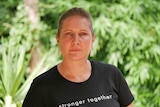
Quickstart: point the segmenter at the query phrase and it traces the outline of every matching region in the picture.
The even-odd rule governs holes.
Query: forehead
[[[62,25],[62,29],[69,28],[69,27],[78,28],[82,28],[80,27],[84,28],[88,28],[89,29],[90,28],[90,24],[88,19],[84,17],[75,15],[76,16],[71,16],[66,18],[63,22]]]

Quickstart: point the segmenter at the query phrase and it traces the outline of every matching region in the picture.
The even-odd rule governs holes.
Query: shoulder
[[[93,68],[94,69],[99,71],[103,71],[108,73],[111,72],[111,73],[120,72],[120,70],[115,66],[111,64],[107,64],[103,62],[99,62],[91,60],[91,64]]]
[[[51,68],[47,71],[43,73],[36,77],[33,81],[34,84],[42,84],[45,83],[43,84],[50,83],[55,76],[57,70],[57,66],[55,66]]]
[[[119,78],[123,78],[123,76],[122,72],[119,70],[120,69],[115,66],[111,64],[107,64],[102,62],[92,61],[91,60],[92,68],[95,74],[100,76],[103,77],[104,75],[104,78],[107,78],[111,80],[118,80]]]

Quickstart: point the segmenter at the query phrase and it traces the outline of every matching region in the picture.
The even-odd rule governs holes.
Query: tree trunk
[[[29,20],[30,20],[31,24],[36,25],[38,23],[39,19],[39,9],[38,5],[39,1],[37,0],[24,0],[25,6],[28,16]],[[38,65],[40,61],[40,57],[38,52],[38,48],[42,47],[39,45],[35,47],[32,47],[31,52],[30,68],[30,72],[34,71],[34,70]]]
[[[28,16],[30,20],[33,24],[37,23],[39,19],[38,10],[39,10],[38,5],[39,1],[37,0],[24,0],[26,10],[28,14]]]

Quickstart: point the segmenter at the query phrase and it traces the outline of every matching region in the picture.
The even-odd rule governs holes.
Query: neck
[[[89,60],[87,60],[76,62],[76,61],[74,62],[63,60],[62,63],[61,62],[58,66],[58,69],[61,75],[65,78],[71,81],[76,82],[81,82],[87,80],[91,74],[91,65]]]

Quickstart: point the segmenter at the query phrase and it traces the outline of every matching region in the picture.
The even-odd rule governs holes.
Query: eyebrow
[[[79,30],[81,31],[88,32],[87,30]]]
[[[73,32],[73,30],[69,30],[71,29],[67,30],[64,30],[64,32]],[[82,32],[89,32],[86,30],[79,30]]]
[[[71,30],[64,30],[64,33],[70,32],[74,32]]]

